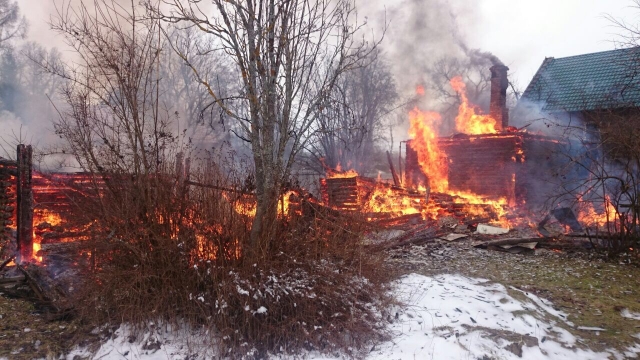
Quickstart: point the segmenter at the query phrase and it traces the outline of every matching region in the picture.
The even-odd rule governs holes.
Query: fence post
[[[18,144],[17,149],[17,179],[16,184],[17,206],[17,237],[18,263],[22,262],[29,261],[33,258],[33,203],[32,180],[32,149],[31,145]]]

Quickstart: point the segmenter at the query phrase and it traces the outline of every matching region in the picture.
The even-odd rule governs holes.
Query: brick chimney
[[[491,74],[491,87],[490,110],[490,115],[497,120],[496,127],[496,131],[501,131],[509,125],[508,112],[506,104],[506,92],[508,85],[507,71],[510,69],[507,66],[499,64],[493,66],[490,68]]]

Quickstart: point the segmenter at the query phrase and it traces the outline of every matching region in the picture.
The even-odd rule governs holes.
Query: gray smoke
[[[451,131],[451,114],[458,111],[454,103],[455,93],[452,98],[442,92],[454,93],[449,87],[447,78],[457,75],[467,76],[477,82],[478,76],[472,72],[484,71],[485,78],[489,76],[489,66],[503,63],[498,57],[487,51],[478,49],[468,41],[467,35],[476,31],[481,25],[477,15],[480,11],[478,2],[467,2],[460,4],[444,0],[401,0],[390,5],[382,0],[374,1],[362,0],[358,9],[364,13],[373,29],[380,29],[386,21],[388,27],[382,44],[385,54],[392,66],[398,89],[402,96],[409,100],[409,106],[418,106],[424,110],[434,110],[445,114],[445,124],[441,130],[443,134]],[[399,111],[398,116],[398,125],[394,132],[394,139],[406,140],[408,124],[406,112]],[[488,89],[483,89],[480,93],[470,94],[470,100],[478,104],[483,110],[488,111],[489,99]],[[415,90],[417,86],[422,86],[426,91],[423,96],[416,97]],[[456,74],[443,74],[443,67]],[[456,68],[468,72],[464,74],[456,72]]]
[[[476,65],[485,64],[486,60],[490,61],[492,65],[504,65],[504,63],[495,55],[487,51],[483,51],[479,49],[469,49],[467,45],[461,40],[458,44],[468,58],[471,63]]]

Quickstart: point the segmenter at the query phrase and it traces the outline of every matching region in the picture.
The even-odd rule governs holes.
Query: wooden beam
[[[391,172],[393,177],[394,185],[399,187],[400,186],[401,186],[400,180],[398,175],[396,172],[391,155],[388,150],[386,153]]]
[[[32,180],[32,148],[30,145],[18,144],[17,149],[18,168],[17,175],[17,237],[18,263],[29,261],[33,258],[33,203]]]

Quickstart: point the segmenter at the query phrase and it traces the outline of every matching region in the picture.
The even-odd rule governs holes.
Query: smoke
[[[480,6],[477,2],[442,0],[403,0],[391,3],[383,0],[357,0],[360,15],[367,17],[370,26],[378,36],[381,28],[388,24],[387,30],[381,45],[385,56],[391,65],[395,82],[402,97],[425,110],[443,111],[448,104],[443,104],[438,94],[433,88],[434,84],[441,81],[439,74],[434,74],[434,66],[437,61],[444,58],[459,60],[460,64],[472,64],[489,72],[487,64],[497,64],[501,62],[497,57],[489,52],[477,49],[469,41],[467,35],[476,32],[481,26],[479,19]],[[63,38],[53,34],[48,23],[60,9],[72,9],[80,4],[83,0],[61,0],[46,3],[28,12],[24,11],[31,24],[31,30],[28,35],[30,40],[60,48],[66,58],[70,56]],[[397,121],[399,125],[393,131],[393,140],[403,140],[407,138],[408,122],[407,110],[403,109],[398,112]],[[488,93],[470,97],[471,101],[477,101],[482,108],[488,107]],[[49,116],[38,116],[33,121],[41,122],[43,129],[51,128]],[[128,0],[106,0],[127,7],[132,3]],[[420,85],[427,91],[420,97],[415,96],[415,88]],[[93,0],[84,0],[84,4],[91,10]],[[180,113],[184,122],[184,112]]]
[[[402,0],[389,5],[381,0],[377,1],[361,1],[359,9],[364,12],[372,29],[381,29],[386,23],[387,29],[381,45],[387,58],[392,65],[392,69],[401,96],[409,101],[408,108],[416,106],[424,110],[438,111],[443,114],[443,122],[441,134],[448,134],[453,128],[453,120],[457,111],[457,98],[447,81],[454,76],[461,75],[466,79],[478,83],[490,77],[489,67],[503,62],[491,52],[475,48],[470,42],[468,34],[476,33],[481,27],[479,2],[436,0]],[[408,109],[402,109],[398,114],[397,124],[393,135],[394,139],[406,140],[408,136]],[[488,112],[489,100],[489,87],[481,88],[475,86],[469,88],[479,92],[469,94],[470,100]],[[418,87],[425,90],[419,96],[415,93]]]
[[[461,41],[459,44],[460,47],[468,58],[471,64],[476,65],[481,65],[485,64],[488,59],[492,65],[504,65],[504,63],[495,55],[487,51],[483,51],[479,49],[469,49],[465,43]]]
[[[493,64],[503,64],[496,56],[489,52],[476,49],[468,43],[466,34],[476,31],[481,25],[477,16],[480,11],[478,2],[460,2],[440,0],[404,0],[396,2],[389,6],[380,1],[361,1],[359,9],[363,10],[373,29],[382,28],[386,22],[388,26],[382,45],[394,66],[396,78],[399,84],[405,84],[408,92],[412,92],[417,84],[425,85],[430,79],[429,72],[434,63],[443,56],[468,60],[475,64],[483,63],[487,58]]]

